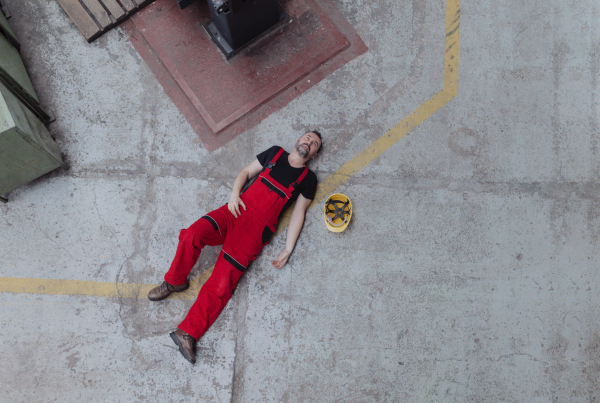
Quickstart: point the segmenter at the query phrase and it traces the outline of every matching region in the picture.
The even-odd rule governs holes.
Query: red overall
[[[202,248],[207,245],[212,246],[223,245],[216,262],[212,275],[202,287],[196,300],[179,328],[196,339],[200,338],[214,322],[225,306],[243,273],[267,243],[275,230],[280,212],[291,196],[294,189],[304,178],[309,171],[306,167],[296,181],[286,188],[274,180],[270,175],[271,169],[285,150],[281,149],[248,189],[240,196],[248,210],[240,209],[240,213],[236,219],[229,210],[227,205],[213,211],[204,216],[187,229],[181,230],[176,255],[169,270],[164,277],[166,282],[173,285],[180,285],[185,283],[192,268],[198,260]]]

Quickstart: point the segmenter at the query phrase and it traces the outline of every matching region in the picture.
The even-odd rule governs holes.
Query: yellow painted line
[[[419,107],[399,123],[345,164],[319,184],[316,195],[309,208],[313,208],[331,194],[351,177],[357,173],[428,118],[441,108],[458,94],[458,66],[459,44],[460,0],[447,0],[446,19],[446,31],[444,69],[444,88]],[[277,233],[281,232],[288,226],[291,215],[292,207],[282,215]]]
[[[113,298],[146,298],[149,291],[157,285],[153,284],[120,283],[110,282],[87,281],[69,280],[57,280],[53,279],[0,277],[0,292],[35,294],[64,295],[76,295],[100,297]],[[190,283],[190,288],[184,292],[174,294],[168,298],[174,299],[189,300],[195,299],[201,287],[206,281],[212,272],[214,266],[204,272]]]
[[[313,208],[353,176],[454,98],[458,92],[458,66],[459,46],[460,0],[447,0],[444,69],[444,84],[443,89],[419,107],[404,119],[319,184],[316,196],[308,209]],[[70,295],[82,295],[113,298],[131,298],[146,297],[149,290],[157,285],[151,284],[144,284],[64,280],[35,279],[0,277],[0,292],[39,294]],[[201,287],[211,275],[214,265],[191,282],[190,287],[186,292],[173,294],[169,299],[179,299],[190,300],[195,298]],[[276,235],[287,228],[293,208],[289,208],[280,219]]]

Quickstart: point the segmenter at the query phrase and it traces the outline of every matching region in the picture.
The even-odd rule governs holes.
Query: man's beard
[[[309,150],[305,149],[303,146],[303,144],[297,144],[296,149],[296,150],[298,153],[302,158],[306,158],[309,154]]]

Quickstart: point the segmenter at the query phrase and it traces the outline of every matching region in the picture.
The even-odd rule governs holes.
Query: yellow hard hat
[[[352,216],[352,204],[350,200],[346,195],[340,194],[331,194],[325,202],[324,211],[324,218],[327,229],[332,232],[341,232],[346,229]]]

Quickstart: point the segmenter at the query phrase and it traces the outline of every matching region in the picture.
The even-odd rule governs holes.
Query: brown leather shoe
[[[169,334],[173,340],[178,347],[180,352],[184,357],[186,359],[193,364],[196,362],[195,353],[196,341],[193,337],[179,329],[177,329],[173,332]]]
[[[152,301],[160,301],[166,298],[174,292],[179,292],[184,291],[189,288],[189,281],[187,281],[182,285],[174,286],[164,281],[161,285],[152,289],[148,294],[148,299]]]

